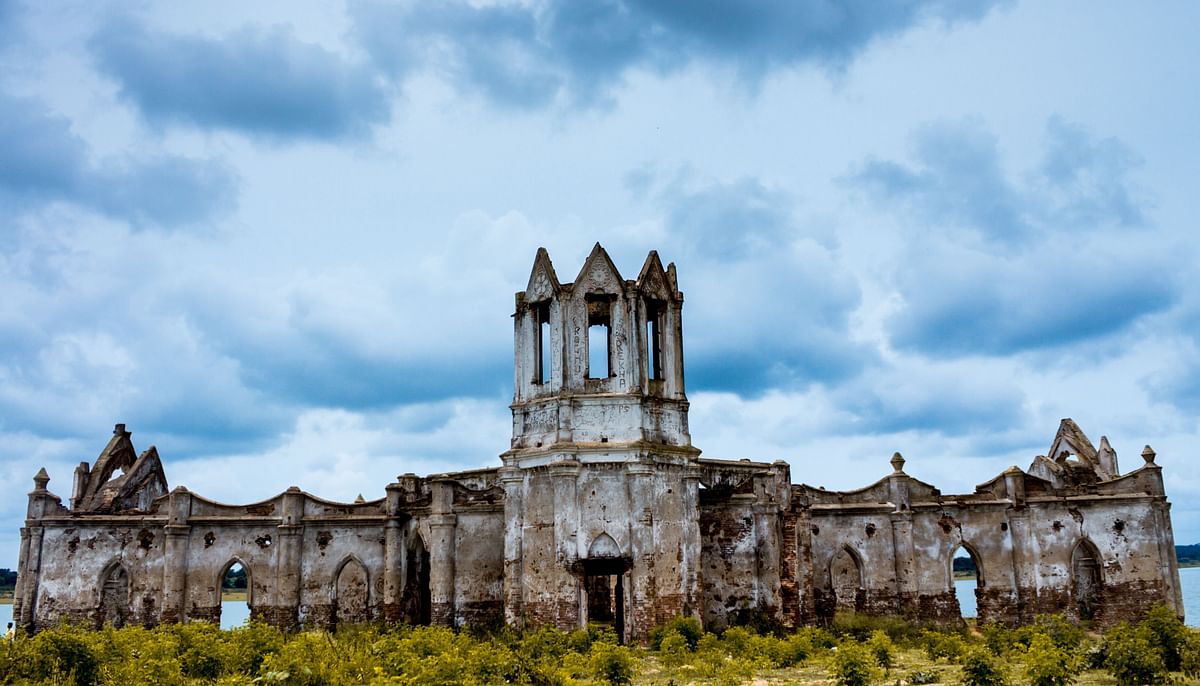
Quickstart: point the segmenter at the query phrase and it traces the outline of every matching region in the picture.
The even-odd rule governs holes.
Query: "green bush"
[[[977,647],[970,650],[964,655],[962,663],[962,685],[967,686],[1004,686],[1007,682],[1007,676],[1003,665],[998,657],[986,648]]]
[[[799,632],[778,640],[775,644],[772,659],[774,666],[781,668],[801,664],[813,654],[814,649],[808,634]]]
[[[1154,604],[1138,624],[1149,632],[1151,642],[1158,650],[1168,671],[1180,671],[1182,664],[1182,654],[1189,637],[1189,631],[1175,611],[1161,604]]]
[[[1025,664],[1024,675],[1032,686],[1064,686],[1073,682],[1080,669],[1079,660],[1075,655],[1059,647],[1048,635],[1038,633],[1034,635],[1025,654]]]
[[[686,639],[676,631],[670,631],[660,640],[659,649],[660,657],[664,664],[670,667],[676,667],[686,663],[691,655]]]
[[[1154,635],[1147,625],[1132,627],[1122,622],[1105,633],[1104,649],[1105,655],[1104,667],[1117,681],[1118,686],[1135,686],[1166,683],[1168,676],[1168,671],[1160,649],[1153,643]]]
[[[704,632],[700,621],[694,617],[688,616],[683,616],[673,619],[665,624],[653,628],[649,633],[649,645],[652,650],[659,650],[661,641],[669,632],[674,631],[685,639],[688,646],[688,650],[694,652],[701,636]]]
[[[915,670],[909,673],[906,678],[907,683],[917,686],[922,686],[928,684],[938,683],[940,679],[939,673],[933,669],[926,669],[922,670]]]
[[[84,630],[66,626],[62,626],[55,629],[41,631],[28,640],[22,641],[13,676],[35,682],[43,682],[81,686],[94,686],[100,678],[101,659],[90,644],[88,633]]]
[[[634,668],[634,660],[629,648],[603,642],[597,642],[593,648],[591,659],[591,666],[594,677],[604,683],[620,686],[632,683]]]
[[[888,634],[880,630],[876,630],[871,636],[868,642],[868,646],[877,664],[886,671],[885,673],[889,672],[894,663],[894,659],[895,647]]]
[[[838,647],[831,664],[830,676],[838,686],[866,686],[871,683],[875,675],[874,658],[863,645],[853,642],[846,642]]]
[[[890,615],[871,615],[849,611],[843,611],[835,614],[830,626],[833,633],[839,636],[849,636],[860,642],[867,641],[874,632],[881,631],[885,633],[894,641],[901,644],[910,644],[921,635],[921,628],[901,617]]]
[[[965,648],[962,638],[957,634],[940,631],[925,630],[921,633],[920,640],[921,646],[928,658],[934,661],[943,659],[951,662],[956,661],[960,658]]]

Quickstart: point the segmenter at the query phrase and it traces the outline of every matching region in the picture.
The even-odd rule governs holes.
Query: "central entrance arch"
[[[625,576],[631,565],[629,559],[621,555],[621,551],[614,539],[606,533],[600,533],[589,546],[588,557],[579,562],[585,599],[585,622],[612,626],[620,642],[625,641]]]

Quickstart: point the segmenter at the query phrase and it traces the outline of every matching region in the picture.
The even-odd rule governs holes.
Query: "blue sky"
[[[0,514],[0,566],[15,566],[18,531],[33,473],[46,466],[53,491],[68,497],[74,464],[95,458],[116,422],[128,423],[138,449],[157,445],[170,481],[222,501],[258,501],[294,484],[329,498],[378,497],[395,475],[497,465],[510,433],[512,293],[524,287],[537,246],[547,247],[562,278],[570,279],[597,240],[631,279],[650,248],[677,264],[685,305],[686,368],[694,442],[710,457],[790,461],[794,480],[836,488],[858,488],[889,472],[892,451],[903,451],[911,475],[961,493],[1014,464],[1025,467],[1048,447],[1061,417],[1074,417],[1095,443],[1107,434],[1128,472],[1148,442],[1164,468],[1179,543],[1200,542],[1200,469],[1192,455],[1200,437],[1200,287],[1194,282],[1200,59],[1194,36],[1200,13],[1195,3],[850,2],[614,0],[610,2],[28,3],[0,0]]]

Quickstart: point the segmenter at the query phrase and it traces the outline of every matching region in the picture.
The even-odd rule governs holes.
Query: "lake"
[[[1200,626],[1200,567],[1180,569],[1180,577],[1187,624],[1191,626]],[[222,604],[221,628],[227,629],[242,625],[249,618],[249,608],[244,601],[227,601]],[[974,617],[976,613],[975,596],[975,581],[971,579],[956,581],[956,592],[964,617]],[[0,604],[0,628],[5,627],[12,617],[12,604]]]

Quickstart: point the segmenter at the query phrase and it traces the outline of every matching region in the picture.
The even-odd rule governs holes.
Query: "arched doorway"
[[[403,616],[408,623],[420,625],[429,625],[431,620],[430,563],[430,556],[419,534],[414,533],[412,545],[408,549],[406,555],[406,574],[401,604]]]
[[[978,600],[985,582],[979,557],[967,543],[963,542],[950,555],[949,588],[956,598],[959,608],[959,616],[964,619],[979,617]]]
[[[237,557],[226,563],[217,580],[218,586],[216,602],[218,624],[223,629],[230,629],[243,625],[250,619],[252,612],[252,587],[250,569]]]
[[[343,564],[335,580],[335,621],[337,625],[365,622],[369,619],[368,610],[369,585],[367,572],[361,563],[353,558],[349,558]]]
[[[833,557],[830,563],[830,584],[835,600],[835,610],[840,610],[859,611],[865,606],[865,589],[863,583],[862,565],[856,553],[848,547],[843,547]]]
[[[620,547],[608,533],[599,533],[589,546],[587,558],[580,561],[586,602],[584,618],[586,622],[612,626],[620,642],[625,639],[625,574],[629,567],[629,561],[622,556]]]
[[[1077,544],[1072,553],[1071,563],[1072,571],[1072,591],[1079,619],[1090,620],[1094,618],[1101,608],[1103,596],[1103,581],[1101,571],[1101,557],[1098,550],[1090,541],[1083,539]]]
[[[130,586],[128,573],[120,563],[113,563],[102,575],[100,582],[100,599],[98,611],[98,624],[102,625],[109,624],[118,628],[124,626],[129,615],[129,600]]]

